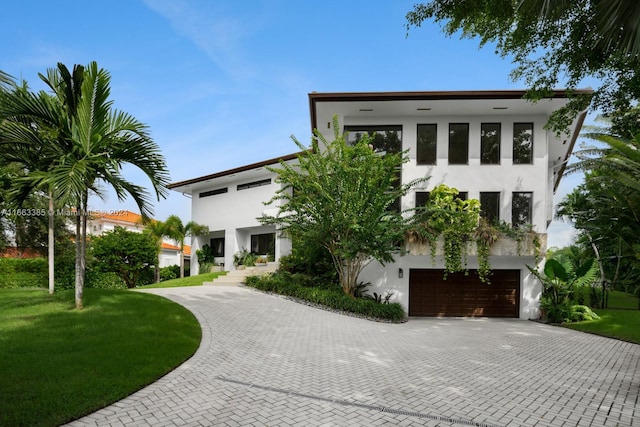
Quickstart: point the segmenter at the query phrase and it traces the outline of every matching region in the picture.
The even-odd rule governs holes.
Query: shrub
[[[109,289],[128,289],[125,283],[115,272],[102,272],[94,270],[87,270],[85,284],[86,288]]]
[[[0,258],[0,288],[29,287],[48,287],[48,266],[46,258]]]
[[[171,265],[173,266],[169,266],[160,268],[160,279],[161,283],[163,281],[175,279],[180,276],[179,275],[180,273],[180,269],[179,265]]]
[[[279,273],[274,275],[260,276],[251,276],[246,279],[246,285],[264,291],[271,292],[300,299],[336,310],[346,312],[373,319],[397,322],[406,321],[406,314],[399,303],[381,304],[371,299],[355,298],[344,294],[341,288],[334,285],[330,288],[309,287],[300,284],[295,280],[296,276],[284,273]]]

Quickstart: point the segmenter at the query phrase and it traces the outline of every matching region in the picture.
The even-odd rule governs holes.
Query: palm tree
[[[64,64],[59,63],[57,68],[48,70],[47,76],[39,75],[66,109],[64,140],[72,146],[56,159],[43,176],[43,181],[53,188],[64,189],[61,199],[63,203],[74,204],[76,211],[76,268],[75,299],[77,308],[81,310],[85,277],[86,233],[89,195],[94,194],[103,197],[104,193],[100,184],[112,187],[121,202],[129,195],[134,199],[144,219],[151,217],[151,197],[145,188],[126,180],[121,173],[123,165],[129,164],[138,168],[149,178],[157,199],[166,197],[169,177],[165,161],[157,145],[148,133],[148,127],[129,114],[113,109],[109,96],[110,75],[105,69],[99,69],[96,62],[91,62],[86,68],[75,65],[72,75]],[[80,74],[82,78],[76,79]]]
[[[145,227],[143,232],[149,234],[154,240],[158,248],[158,256],[156,260],[155,271],[155,275],[156,283],[160,283],[160,278],[159,257],[162,250],[162,242],[165,237],[170,237],[168,234],[168,230],[165,222],[154,220],[148,220],[150,221],[142,222]]]
[[[193,221],[189,221],[187,224],[183,224],[181,218],[176,215],[170,215],[165,222],[168,235],[179,243],[180,251],[180,278],[184,278],[184,251],[185,241],[188,236],[199,236],[208,234],[209,232],[208,226],[199,224]]]
[[[13,163],[26,172],[12,183],[13,190],[9,193],[12,202],[19,206],[23,204],[32,192],[41,189],[47,191],[49,200],[48,227],[49,292],[53,294],[55,281],[54,272],[54,205],[56,189],[44,183],[43,179],[54,160],[71,147],[64,139],[64,111],[59,100],[44,92],[34,93],[30,92],[25,82],[20,86],[9,80],[8,74],[0,72],[0,83],[5,82],[8,89],[3,90],[0,84],[0,164],[7,165]]]

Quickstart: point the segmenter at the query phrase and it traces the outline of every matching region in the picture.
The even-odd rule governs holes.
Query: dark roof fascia
[[[567,152],[564,159],[561,167],[557,175],[553,190],[554,194],[555,194],[568,163],[569,159],[572,154],[581,129],[585,120],[587,113],[586,109],[578,115],[575,128],[576,129],[571,138]]]
[[[342,92],[324,93],[312,92],[308,94],[309,98],[312,131],[317,128],[316,102],[346,102],[369,101],[391,101],[414,100],[467,100],[522,99],[527,92],[526,90],[473,90],[471,91],[421,91],[399,92]],[[575,89],[573,90],[555,90],[551,91],[551,95],[544,98],[568,98],[576,95],[593,93],[592,89]]]
[[[288,161],[297,159],[300,154],[304,153],[304,151],[300,152],[278,157],[231,169],[200,177],[178,182],[172,183],[167,186],[167,188],[172,189],[180,187],[226,176],[255,169],[258,169],[267,166],[280,163],[282,161]]]

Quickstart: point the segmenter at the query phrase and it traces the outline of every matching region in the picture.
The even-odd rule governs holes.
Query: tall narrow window
[[[533,123],[514,123],[513,142],[513,164],[533,164]]]
[[[501,125],[500,123],[481,123],[481,164],[500,164],[500,147]]]
[[[449,123],[449,164],[468,164],[468,151],[469,129],[469,123]]]
[[[526,224],[531,224],[532,222],[533,192],[513,192],[512,197],[512,226],[516,228]]]
[[[417,124],[417,164],[422,165],[435,165],[437,161],[437,124]]]
[[[371,143],[375,151],[382,153],[397,153],[402,151],[402,125],[345,125],[344,129],[348,134],[347,139],[347,143],[354,144],[360,140],[366,134],[373,136]],[[399,197],[388,208],[390,211],[401,212],[401,198]],[[396,188],[400,186],[402,181],[400,168],[395,184]]]
[[[485,218],[489,223],[497,223],[500,219],[500,192],[480,192],[480,199],[481,217]]]

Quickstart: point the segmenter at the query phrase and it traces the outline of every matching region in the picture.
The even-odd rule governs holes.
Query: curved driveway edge
[[[73,426],[137,426],[284,425],[362,426],[381,425],[406,426],[640,426],[640,346],[638,345],[523,320],[413,318],[402,324],[377,323],[324,311],[247,288],[227,287],[189,287],[147,290],[177,302],[194,312],[203,330],[202,344],[193,357],[157,382],[112,405],[69,424]]]

